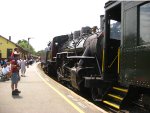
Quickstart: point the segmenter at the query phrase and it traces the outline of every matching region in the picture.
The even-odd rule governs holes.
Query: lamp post
[[[29,36],[28,41],[27,49],[28,51],[27,57],[31,56],[30,55],[30,50],[29,52],[30,48],[29,49],[30,45],[29,47],[29,41],[31,38]]]

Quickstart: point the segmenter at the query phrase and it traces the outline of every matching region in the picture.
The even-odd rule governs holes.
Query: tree
[[[37,52],[36,55],[39,56],[44,56],[46,52],[44,51],[46,50],[41,50]]]
[[[29,44],[28,41],[23,39],[24,40],[19,40],[17,43],[18,45],[28,51],[29,51],[29,53],[33,54],[34,56],[36,52],[35,51],[33,47],[31,47],[33,46]]]

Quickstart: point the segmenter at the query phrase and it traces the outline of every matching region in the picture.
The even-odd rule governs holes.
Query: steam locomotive
[[[48,55],[50,59],[47,63],[46,69],[49,74],[53,74],[57,76],[58,81],[65,81],[70,84],[76,89],[83,91],[87,88],[91,90],[91,96],[94,101],[100,101],[107,105],[116,109],[124,109],[126,106],[134,103],[135,104],[149,110],[150,106],[150,59],[149,61],[150,53],[150,35],[149,31],[150,27],[150,2],[144,1],[108,1],[105,5],[105,16],[101,16],[101,31],[97,31],[94,27],[93,29],[86,27],[86,29],[82,28],[79,33],[78,31],[73,33],[73,34],[54,37],[49,47]]]

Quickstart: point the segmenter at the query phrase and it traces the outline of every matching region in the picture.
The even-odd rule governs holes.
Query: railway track
[[[128,105],[125,109],[121,110],[117,110],[108,106],[103,104],[102,102],[98,101],[93,101],[90,94],[90,91],[82,92],[79,91],[73,88],[71,85],[64,82],[60,82],[58,81],[56,76],[52,75],[51,76],[47,74],[47,76],[48,76],[52,79],[61,84],[67,88],[71,90],[82,97],[94,104],[99,107],[107,111],[109,112],[107,113],[149,113],[150,111],[146,110],[143,106],[138,104],[139,103],[133,102],[129,107]],[[39,68],[42,72],[43,71],[41,67],[40,66],[39,64]]]

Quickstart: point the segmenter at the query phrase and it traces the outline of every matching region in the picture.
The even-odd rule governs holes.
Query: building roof
[[[1,35],[0,36],[0,37],[12,43],[22,50],[26,52],[29,52],[17,44],[6,38]]]

